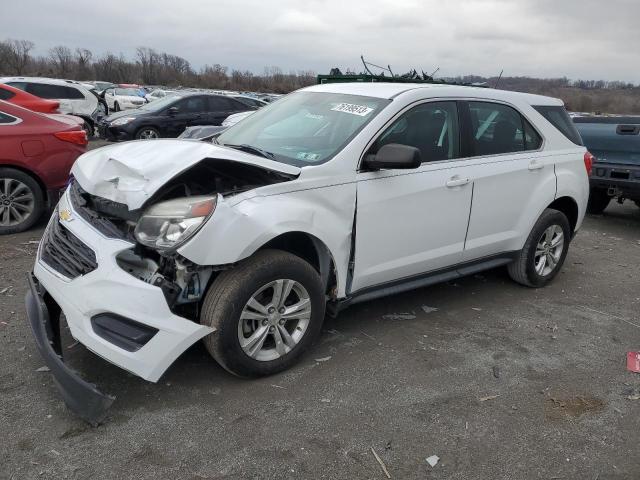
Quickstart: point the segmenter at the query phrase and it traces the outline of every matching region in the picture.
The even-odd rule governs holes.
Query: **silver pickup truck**
[[[575,117],[573,121],[583,140],[586,147],[596,158],[590,179],[590,197],[588,205],[588,213],[601,214],[614,197],[621,204],[627,199],[633,201],[640,207],[640,116],[634,117],[614,117],[594,116],[592,117]]]

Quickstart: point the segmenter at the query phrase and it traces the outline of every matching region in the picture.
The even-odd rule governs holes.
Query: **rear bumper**
[[[103,394],[92,384],[85,381],[75,372],[66,366],[62,360],[62,353],[60,342],[59,322],[60,312],[59,308],[39,283],[32,272],[28,278],[30,288],[26,295],[25,301],[27,314],[39,352],[52,373],[55,382],[67,406],[75,413],[89,423],[95,426],[104,418],[115,397]]]
[[[591,188],[608,189],[616,189],[616,195],[621,195],[628,198],[636,199],[640,199],[640,166],[619,164],[601,163],[594,163],[592,173],[590,180],[590,184]]]

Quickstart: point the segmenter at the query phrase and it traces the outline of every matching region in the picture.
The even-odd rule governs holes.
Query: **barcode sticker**
[[[341,103],[330,109],[333,111],[338,111],[352,114],[360,116],[367,116],[374,109],[366,106],[345,103]]]

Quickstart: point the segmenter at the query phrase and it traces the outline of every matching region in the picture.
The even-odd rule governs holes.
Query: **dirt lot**
[[[296,368],[271,378],[247,381],[232,377],[212,361],[200,344],[187,351],[157,384],[150,384],[107,364],[70,340],[66,350],[74,365],[118,398],[104,425],[92,429],[70,414],[60,399],[49,372],[36,371],[45,363],[38,356],[24,313],[25,274],[30,270],[42,227],[21,235],[0,238],[0,478],[216,479],[269,478],[385,479],[385,474],[372,453],[373,448],[394,479],[640,479],[640,399],[640,375],[625,370],[625,352],[640,349],[640,208],[612,205],[603,217],[589,217],[573,244],[563,271],[551,286],[537,291],[512,284],[503,269],[353,307],[334,320],[327,320],[321,340]],[[434,454],[441,459],[433,468],[425,460]]]

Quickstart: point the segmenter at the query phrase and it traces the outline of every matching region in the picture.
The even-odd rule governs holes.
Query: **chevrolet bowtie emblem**
[[[68,209],[64,209],[59,211],[59,219],[62,221],[69,222],[74,219],[73,218],[71,213]]]

